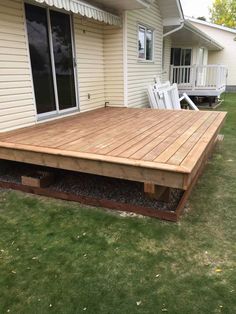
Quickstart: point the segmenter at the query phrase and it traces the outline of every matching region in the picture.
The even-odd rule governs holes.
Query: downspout
[[[163,39],[168,36],[180,30],[184,27],[185,23],[184,15],[183,12],[180,0],[176,0],[177,5],[180,16],[180,25],[174,29],[164,34],[163,35]],[[170,76],[170,73],[169,74]]]
[[[164,39],[164,38],[168,36],[168,35],[172,35],[171,34],[176,32],[180,30],[184,27],[184,20],[183,20],[179,23],[181,23],[180,26],[179,26],[176,28],[164,34],[163,35],[163,41]],[[166,73],[168,72],[163,72],[161,75],[161,76]],[[170,75],[169,73],[168,77]],[[155,80],[156,82],[156,79]]]

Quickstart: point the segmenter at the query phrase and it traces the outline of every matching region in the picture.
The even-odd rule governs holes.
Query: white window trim
[[[155,30],[154,28],[149,26],[142,23],[138,23],[137,26],[137,56],[138,62],[143,63],[154,63],[155,57],[154,59],[154,55],[155,37]],[[145,52],[145,58],[140,58],[139,55],[139,29],[141,28],[145,29],[145,44],[144,48]],[[152,58],[151,60],[147,60],[146,57],[146,36],[147,30],[150,30],[152,33]]]

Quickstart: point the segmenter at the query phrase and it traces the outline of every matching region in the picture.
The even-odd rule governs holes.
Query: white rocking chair
[[[148,87],[148,95],[151,108],[156,109],[178,110],[181,110],[181,101],[184,100],[187,102],[189,107],[194,110],[199,111],[197,107],[189,97],[186,93],[183,93],[182,97],[179,98],[178,88],[176,84],[171,85],[169,81],[165,83],[152,85]]]

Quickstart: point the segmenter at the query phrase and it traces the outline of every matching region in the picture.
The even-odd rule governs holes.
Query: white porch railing
[[[179,89],[192,90],[218,90],[225,89],[227,80],[227,75],[228,71],[226,66],[222,65],[205,65],[201,66],[197,65],[191,66],[171,66],[170,76],[170,80],[172,84],[177,83]]]

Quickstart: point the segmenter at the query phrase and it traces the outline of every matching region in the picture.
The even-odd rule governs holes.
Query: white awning
[[[121,18],[118,16],[105,11],[101,9],[81,1],[77,0],[35,0],[36,2],[41,3],[45,3],[50,6],[54,6],[57,8],[61,9],[65,9],[66,11],[73,12],[73,13],[88,17],[88,18],[92,18],[98,21],[103,22],[107,24],[119,26],[121,25]]]

